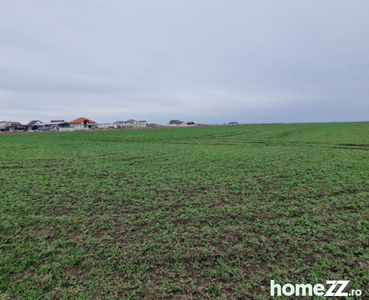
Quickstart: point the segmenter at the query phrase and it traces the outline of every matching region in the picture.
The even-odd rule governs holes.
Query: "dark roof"
[[[86,121],[91,124],[95,124],[97,122],[88,119],[86,118],[80,117],[82,118],[79,118],[69,122],[69,124],[79,124],[84,122],[85,121]]]
[[[60,123],[65,122],[65,120],[51,120],[50,123]]]
[[[171,124],[181,124],[185,122],[178,120],[177,120],[172,120],[168,123]]]
[[[232,125],[236,125],[240,123],[236,122],[229,122],[228,124]]]

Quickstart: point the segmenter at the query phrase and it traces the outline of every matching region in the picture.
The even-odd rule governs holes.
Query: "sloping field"
[[[363,292],[362,299],[368,299],[369,281],[369,124],[341,124],[337,123],[193,128],[0,135],[0,299],[270,299],[270,280],[280,284],[291,283],[325,284],[326,280],[350,280],[347,290],[359,289]]]

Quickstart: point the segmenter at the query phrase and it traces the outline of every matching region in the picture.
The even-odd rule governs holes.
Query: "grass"
[[[369,295],[369,123],[338,123],[253,126],[241,126],[90,132],[14,134],[0,136],[0,299],[270,299],[270,279],[282,285],[286,283],[323,283],[327,280],[350,280],[349,288],[363,290],[363,299]]]

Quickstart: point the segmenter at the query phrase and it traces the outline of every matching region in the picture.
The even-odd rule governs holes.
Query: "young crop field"
[[[347,297],[347,299],[369,299],[369,123],[335,123],[331,124],[305,124],[205,127],[141,130],[130,130],[0,135],[0,299],[270,299],[270,280],[279,284],[294,283],[325,284],[327,280],[350,280],[346,290],[362,290],[362,297]],[[322,296],[313,299],[329,299]]]

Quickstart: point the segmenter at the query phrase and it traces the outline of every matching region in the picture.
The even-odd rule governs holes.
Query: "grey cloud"
[[[367,19],[369,3],[363,0],[351,2],[337,0],[319,1],[179,1],[84,1],[26,1],[14,0],[1,4],[3,15],[0,21],[0,119],[20,120],[26,122],[39,116],[47,120],[55,117],[69,119],[83,116],[100,121],[112,121],[134,117],[164,124],[172,117],[212,123],[236,119],[240,122],[351,121],[366,119],[368,109],[369,49],[369,23]]]

